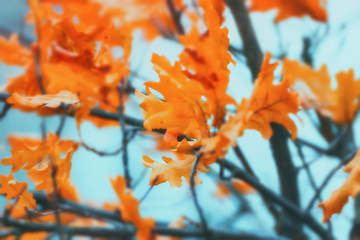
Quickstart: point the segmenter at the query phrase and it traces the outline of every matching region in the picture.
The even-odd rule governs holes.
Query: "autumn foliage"
[[[16,66],[22,69],[19,75],[8,77],[0,95],[3,108],[0,119],[11,117],[12,112],[35,113],[41,118],[52,116],[60,118],[59,127],[54,131],[43,130],[42,137],[12,135],[6,136],[9,150],[1,160],[0,193],[7,199],[0,220],[0,239],[47,239],[57,235],[62,239],[80,236],[121,239],[179,239],[188,237],[211,239],[246,239],[246,235],[236,229],[218,229],[206,216],[208,210],[198,198],[197,187],[210,180],[204,176],[212,176],[217,186],[211,196],[221,201],[236,196],[245,207],[248,198],[255,197],[262,199],[263,208],[273,219],[276,235],[302,240],[308,233],[303,231],[303,225],[323,239],[331,238],[332,234],[311,210],[314,204],[323,209],[323,222],[328,222],[334,214],[340,213],[350,197],[356,198],[360,191],[360,156],[354,143],[354,125],[360,105],[360,81],[352,69],[344,69],[333,76],[325,64],[318,68],[309,61],[289,59],[286,52],[280,55],[261,49],[256,39],[249,15],[276,10],[272,24],[277,25],[294,18],[299,20],[305,18],[320,26],[329,23],[326,0],[202,0],[196,1],[174,0],[103,0],[27,0],[28,12],[24,19],[24,26],[33,29],[33,40],[26,42],[26,34],[18,33],[0,37],[0,62],[7,66]],[[118,201],[95,206],[79,195],[77,187],[71,180],[72,162],[82,155],[75,154],[80,148],[101,156],[120,155],[123,172],[113,178],[104,174]],[[198,218],[194,220],[186,216],[164,223],[157,220],[157,216],[145,216],[139,207],[149,193],[161,183],[178,188],[189,188]],[[240,148],[239,142],[249,131],[269,142],[279,177],[280,194],[276,187],[262,180],[261,170],[257,173]],[[335,171],[345,166],[344,171],[350,173],[342,185],[329,196],[321,193],[332,176],[331,171],[321,185],[315,181],[310,166],[312,162],[304,157],[303,148],[325,155],[340,159]],[[157,40],[172,41],[181,48],[175,61],[168,56],[153,52],[150,62],[141,63],[152,66],[156,79],[146,76],[142,87],[135,87],[135,82],[141,78],[133,67],[142,60],[134,57],[135,41],[138,37],[149,45]],[[119,128],[122,135],[121,147],[113,153],[104,152],[87,145],[81,131],[83,122],[89,122],[98,128]],[[247,97],[241,97],[229,86],[236,81],[240,87],[244,79],[231,73],[240,65],[259,70],[256,76],[252,76],[253,86]],[[315,127],[330,148],[324,149],[298,136],[301,126],[309,124],[306,115],[316,120]],[[149,137],[155,144],[155,150],[144,154],[142,159],[134,158],[127,146],[136,136]],[[297,175],[304,168],[314,192],[314,197],[307,206],[303,206]],[[136,185],[132,173],[143,171],[150,188],[141,198],[134,194]],[[228,19],[235,19],[243,45],[234,47],[230,38]],[[74,139],[67,139],[61,135],[66,121],[74,121]],[[131,117],[127,113],[133,112],[128,101],[137,101],[136,110],[143,116]],[[295,148],[304,166],[294,166]],[[141,168],[134,170],[129,167],[129,162],[142,162]],[[252,54],[256,52],[263,58],[254,60]],[[237,14],[245,16],[244,21],[237,21]],[[310,50],[304,46],[303,52],[309,54]],[[296,172],[291,176],[285,177],[287,172]]]

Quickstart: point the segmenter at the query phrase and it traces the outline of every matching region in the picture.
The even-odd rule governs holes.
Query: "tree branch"
[[[256,189],[262,195],[283,208],[287,212],[291,214],[294,217],[301,222],[306,225],[316,233],[323,239],[331,239],[333,238],[309,213],[305,212],[298,208],[298,206],[278,195],[259,182],[258,180],[235,165],[229,161],[224,160],[224,166],[232,173],[234,177],[238,178],[246,182]]]
[[[128,161],[129,161],[128,156],[128,132],[125,125],[124,108],[124,100],[125,88],[124,79],[121,79],[121,80],[118,86],[119,99],[118,116],[119,121],[120,125],[120,129],[122,134],[122,161],[124,169],[124,173],[126,185],[126,187],[130,189],[131,187],[131,178],[129,170]]]
[[[190,188],[195,206],[200,218],[202,228],[204,235],[208,240],[209,234],[207,223],[202,209],[198,200],[197,195],[195,189],[195,176],[197,172],[197,167],[200,160],[202,156],[202,154],[198,154],[196,157],[195,162],[194,162],[190,176]]]
[[[241,38],[244,46],[243,48],[243,52],[245,56],[252,75],[252,78],[255,79],[260,71],[263,55],[259,45],[253,28],[245,5],[244,0],[226,0],[226,3],[230,10],[233,16]]]
[[[105,227],[74,227],[63,225],[63,230],[67,237],[79,236],[100,237],[108,238],[131,237],[135,236],[136,229],[130,225],[122,225],[115,228]],[[0,222],[5,226],[15,228],[14,232],[10,233],[16,234],[18,231],[23,233],[28,232],[34,232],[45,231],[51,233],[57,232],[57,225],[52,223],[36,223],[17,220],[10,218],[0,218]],[[158,226],[152,230],[153,233],[164,236],[187,237],[204,237],[203,231],[198,229],[179,229],[175,228],[163,227]],[[214,236],[214,239],[224,239],[222,240],[231,239],[250,239],[248,240],[257,239],[280,239],[253,234],[241,233],[233,233],[218,231],[212,231],[212,235]]]
[[[324,188],[325,188],[330,181],[331,179],[338,170],[349,162],[353,159],[356,153],[355,151],[355,153],[351,153],[343,160],[328,173],[324,180],[315,193],[313,197],[310,201],[306,209],[306,211],[310,211],[313,206],[315,202],[319,197]]]
[[[272,124],[273,135],[270,141],[272,151],[276,165],[281,187],[281,191],[283,196],[293,202],[294,204],[299,205],[299,195],[298,191],[296,170],[293,164],[287,144],[288,137],[287,136],[287,131],[280,124]],[[259,45],[246,8],[244,0],[226,0],[226,2],[231,11],[234,18],[241,38],[244,46],[244,53],[254,81],[260,71],[263,57],[263,55]],[[280,219],[278,232],[282,235],[291,237],[296,236],[302,236],[301,229],[297,223],[292,221],[291,216],[283,215]]]

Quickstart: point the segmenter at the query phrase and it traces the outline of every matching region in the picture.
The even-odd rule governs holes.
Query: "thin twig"
[[[324,188],[325,188],[337,171],[353,159],[355,153],[351,153],[328,173],[321,185],[319,187],[310,201],[306,209],[307,212],[309,212],[312,208],[314,204],[320,195]]]
[[[57,136],[60,136],[63,129],[65,125],[67,115],[65,113],[61,115],[60,118],[60,122],[57,130],[56,133]]]
[[[295,142],[295,145],[297,149],[299,157],[303,164],[305,170],[308,176],[308,178],[312,187],[316,192],[318,189],[312,173],[305,159],[305,157],[301,147],[300,144]],[[322,201],[321,197],[319,195],[318,200],[321,201]]]
[[[82,146],[87,150],[92,152],[100,156],[115,156],[119,154],[122,150],[123,148],[122,146],[120,147],[116,150],[112,152],[106,152],[98,150],[88,145],[83,141],[81,142],[81,146]]]
[[[3,107],[2,111],[0,113],[0,119],[4,118],[9,110],[10,110],[11,106],[11,105],[6,102],[5,101],[5,105]]]
[[[280,196],[262,184],[255,178],[238,167],[229,161],[224,160],[224,165],[228,170],[232,172],[233,176],[246,182],[256,189],[260,194],[269,199],[274,203],[280,206],[287,212],[314,231],[319,236],[323,239],[333,239],[333,237],[308,213],[303,211],[297,206],[288,200]]]
[[[45,118],[41,118],[40,129],[41,131],[42,141],[45,141],[47,136],[47,133],[46,122]]]
[[[57,228],[57,232],[59,235],[61,240],[65,240],[65,237],[64,232],[62,228],[62,226],[60,214],[60,210],[58,204],[58,200],[59,198],[57,188],[57,184],[56,179],[57,169],[54,162],[54,160],[52,157],[51,162],[51,175],[53,187],[52,199],[52,203],[55,213],[56,224]]]
[[[136,229],[130,226],[126,225],[119,226],[115,228],[103,227],[74,227],[63,225],[64,230],[69,237],[78,236],[98,237],[109,238],[124,239],[135,236]],[[56,224],[50,223],[36,223],[30,222],[20,221],[10,218],[8,219],[0,218],[0,223],[3,223],[4,226],[13,227],[23,232],[35,232],[44,231],[50,233],[56,232],[57,227]],[[151,231],[155,234],[166,236],[171,236],[183,238],[200,238],[204,237],[204,233],[200,230],[196,229],[183,229],[177,228],[163,227],[157,226]],[[232,239],[244,239],[255,240],[266,239],[271,240],[280,239],[277,237],[270,237],[262,235],[257,234],[241,233],[235,233],[220,231],[211,231],[215,239],[229,240]]]
[[[154,180],[152,181],[151,185],[144,195],[143,194],[143,198],[142,196],[139,201],[140,203],[144,201],[149,194],[150,192],[153,188],[155,184],[159,177],[160,176],[156,176]]]
[[[315,192],[319,191],[317,186],[313,175],[307,162],[306,162],[304,154],[300,145],[301,144],[295,143],[296,148],[297,146],[298,154],[302,162],[306,172],[311,185]],[[328,229],[330,230],[330,234],[332,232],[332,228],[331,221],[328,221],[327,223],[328,225]],[[322,199],[320,195],[316,198],[321,202],[322,202]]]
[[[181,18],[182,14],[181,11],[177,10],[174,4],[173,0],[166,0],[167,6],[170,12],[173,22],[174,23],[178,33],[180,34],[184,34],[185,33],[183,25],[181,23]]]
[[[347,127],[346,125],[337,136],[330,142],[328,147],[326,148],[322,148],[306,140],[299,138],[295,139],[295,144],[300,144],[310,148],[321,154],[324,154],[332,156],[336,156],[337,155],[332,153],[332,152],[335,147],[341,142],[349,129],[348,125]]]
[[[194,162],[190,176],[190,188],[193,199],[195,206],[200,218],[202,228],[204,235],[208,239],[210,235],[209,234],[207,223],[202,209],[199,203],[195,189],[195,178],[197,171],[197,167],[200,160],[202,156],[202,154],[198,154],[196,157],[195,162]]]
[[[122,159],[124,170],[124,174],[126,185],[127,188],[131,188],[131,177],[129,171],[128,160],[129,162],[128,155],[128,132],[125,125],[124,116],[124,99],[125,89],[124,79],[122,79],[119,84],[118,86],[119,100],[119,105],[118,110],[120,126],[121,131],[122,135]]]
[[[234,151],[240,161],[248,173],[252,174],[251,175],[255,176],[255,174],[247,160],[240,147],[237,143],[233,148]]]

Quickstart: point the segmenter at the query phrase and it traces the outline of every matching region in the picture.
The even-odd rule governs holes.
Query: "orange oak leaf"
[[[63,184],[60,185],[58,189],[58,191],[61,197],[68,200],[75,202],[77,202],[79,201],[79,197],[76,189],[75,186],[70,183],[70,181],[63,181]]]
[[[32,64],[32,54],[30,50],[19,43],[18,36],[14,33],[8,40],[1,36],[0,37],[0,61],[6,64],[10,65],[14,65],[24,67],[26,67],[30,64]]]
[[[97,102],[100,108],[115,112],[119,104],[118,92],[116,88],[120,81],[130,73],[128,63],[131,51],[132,35],[122,25],[114,27],[115,18],[105,8],[106,3],[91,1],[45,1],[29,0],[31,12],[28,17],[28,22],[35,24],[38,41],[33,55],[37,62],[35,70],[41,75],[44,88],[48,94],[54,94],[64,90],[68,90],[76,94],[83,104],[93,108]],[[121,49],[123,54],[114,53]],[[56,11],[60,6],[62,13]],[[36,78],[31,78],[34,84]],[[76,17],[77,21],[73,21]]]
[[[242,111],[244,115],[244,121],[245,127],[241,130],[248,129],[254,129],[259,131],[265,139],[269,139],[272,135],[272,130],[270,126],[271,121],[282,125],[291,132],[293,141],[297,135],[297,129],[295,124],[288,114],[295,114],[299,111],[300,101],[297,93],[289,91],[290,83],[288,79],[284,79],[278,84],[274,86],[274,72],[278,64],[277,62],[272,64],[270,62],[271,57],[270,53],[266,53],[264,59],[259,75],[255,82],[253,92],[249,100],[243,100],[239,107],[238,111]]]
[[[27,192],[28,184],[25,182],[18,182],[14,179],[12,175],[4,176],[5,175],[0,175],[0,194],[5,194],[7,199],[17,199],[16,205],[18,206],[25,207],[32,209],[36,209],[36,202],[34,198],[32,193]]]
[[[21,74],[15,77],[11,77],[8,79],[8,83],[4,86],[4,90],[13,93],[17,92],[22,94],[31,95],[35,95],[40,93],[40,91],[37,79],[35,67],[35,63],[33,55],[33,49],[29,49],[23,46],[19,43],[17,35],[13,34],[8,40],[0,36],[0,62],[10,65],[15,65],[24,68],[24,73]]]
[[[291,88],[298,92],[303,106],[305,108],[314,108],[324,115],[328,115],[326,108],[332,103],[332,98],[331,79],[327,69],[326,65],[322,65],[319,70],[314,70],[309,66],[293,60],[285,59],[283,61],[283,77],[291,82]]]
[[[226,184],[221,182],[217,182],[217,189],[214,193],[214,197],[215,196],[218,198],[223,198],[229,196],[231,193],[230,189],[226,186]]]
[[[360,181],[360,152],[358,152],[354,158],[347,164],[343,170],[345,172],[349,172],[349,175],[341,187],[334,191],[329,198],[329,199],[319,204],[319,207],[323,207],[323,222],[327,222],[333,214],[341,212],[344,206],[347,202],[350,196],[354,199],[360,191],[359,183]]]
[[[34,147],[27,147],[19,151],[15,148],[11,150],[12,155],[11,157],[2,159],[1,163],[4,165],[8,165],[12,166],[12,168],[11,172],[16,172],[22,169],[28,170],[35,166],[47,156],[49,150],[49,146],[46,144],[39,144],[38,146]]]
[[[251,194],[255,192],[254,188],[253,188],[248,184],[242,180],[234,179],[230,181],[232,185],[235,190],[242,194]],[[218,188],[214,195],[218,197],[218,198],[222,198],[230,195],[231,192],[229,188],[225,183],[219,182],[217,184]]]
[[[235,116],[230,116],[227,122],[222,125],[216,136],[202,140],[202,148],[201,150],[204,154],[202,161],[206,166],[213,163],[218,159],[224,157],[230,147],[236,145],[236,139],[243,134],[244,130],[249,129],[254,129],[260,132],[265,139],[270,139],[273,133],[270,123],[275,122],[282,125],[292,133],[292,139],[296,139],[297,129],[295,124],[288,114],[296,114],[299,110],[300,102],[297,93],[289,91],[290,83],[288,79],[284,79],[278,84],[274,86],[274,71],[279,63],[270,63],[271,56],[268,52],[265,56],[260,72],[254,86],[253,92],[249,100],[243,99],[237,109]]]
[[[326,0],[294,0],[290,1],[286,0],[248,0],[251,4],[249,11],[260,11],[262,12],[274,9],[278,10],[275,20],[277,22],[285,20],[291,17],[302,17],[308,15],[313,19],[317,21],[323,22],[327,22],[327,13],[325,8],[326,6]]]
[[[251,194],[255,192],[255,190],[252,186],[245,182],[241,180],[235,179],[236,180],[232,180],[231,182],[234,187],[239,193],[244,194]]]
[[[155,221],[151,218],[141,218],[140,213],[139,205],[139,201],[133,197],[131,190],[125,187],[125,181],[122,176],[118,176],[114,179],[110,179],[113,188],[119,199],[120,203],[119,209],[121,213],[122,220],[126,222],[131,222],[136,227],[137,231],[136,235],[138,240],[146,240],[151,239],[151,230],[155,225]]]
[[[16,172],[22,169],[27,170],[31,169],[42,161],[47,159],[47,157],[51,157],[56,158],[61,152],[65,153],[74,151],[78,148],[78,143],[70,140],[59,140],[58,136],[49,133],[49,134],[45,142],[37,139],[23,138],[12,136],[9,137],[9,142],[11,146],[12,157],[2,159],[1,163],[4,165],[8,165],[12,166],[11,172]]]
[[[145,167],[152,168],[150,175],[150,179],[149,184],[152,185],[157,185],[168,181],[171,187],[178,187],[182,186],[182,178],[183,176],[187,183],[190,183],[190,176],[193,166],[195,159],[195,155],[177,154],[178,161],[171,158],[166,157],[162,157],[163,163],[157,162],[153,160],[147,156],[143,156],[143,160],[144,160],[143,164]],[[209,170],[200,162],[198,165],[197,170],[203,172],[208,172]],[[201,183],[201,181],[196,175],[195,180],[196,183]]]
[[[54,188],[53,179],[53,174],[55,174],[55,180],[58,188],[61,189],[63,186],[63,184],[67,184],[70,176],[71,164],[72,155],[76,149],[72,149],[66,153],[64,160],[60,158],[60,153],[55,155],[47,162],[43,164],[38,168],[33,168],[28,170],[28,175],[30,179],[32,179],[37,188],[34,188],[38,191],[42,191],[44,190],[48,192],[52,192]]]
[[[217,128],[222,124],[226,113],[225,106],[229,104],[235,104],[234,99],[226,93],[229,81],[230,70],[228,69],[228,65],[235,62],[228,51],[229,44],[228,31],[225,27],[221,28],[221,23],[218,11],[222,9],[221,4],[224,4],[224,1],[200,1],[199,4],[204,10],[204,19],[208,29],[205,33],[201,34],[195,26],[188,35],[179,36],[179,40],[183,45],[185,49],[179,56],[181,64],[185,67],[184,72],[190,79],[201,83],[205,90],[204,95],[206,98],[206,113],[213,116],[213,126]],[[220,4],[215,5],[211,3]]]
[[[15,93],[7,99],[7,103],[12,104],[12,107],[20,110],[24,112],[30,112],[37,111],[39,115],[43,115],[42,116],[54,114],[62,110],[56,109],[62,104],[74,105],[80,102],[78,98],[75,94],[65,90],[56,94],[40,95],[31,97],[20,95]]]
[[[331,79],[326,66],[324,65],[317,71],[306,65],[295,61],[284,59],[283,64],[283,77],[291,80],[291,87],[299,93],[302,104],[305,108],[314,108],[320,112],[323,116],[330,117],[334,122],[342,124],[349,124],[354,120],[356,113],[360,107],[359,103],[360,95],[360,81],[354,78],[354,73],[352,69],[347,72],[341,72],[336,75],[337,83],[337,87],[334,89],[331,88]]]
[[[360,107],[360,80],[354,78],[354,72],[352,69],[347,72],[341,72],[336,75],[337,83],[337,87],[334,91],[334,99],[332,104],[328,108],[332,115],[333,122],[344,124],[349,124],[354,120],[356,113]]]
[[[183,73],[179,62],[175,62],[173,67],[165,57],[153,53],[152,61],[154,68],[158,73],[160,80],[159,82],[145,82],[147,95],[136,90],[136,96],[144,101],[139,105],[145,112],[145,117],[144,126],[147,130],[158,129],[167,129],[165,137],[171,141],[176,141],[177,137],[181,135],[186,135],[191,138],[199,140],[209,135],[209,129],[207,123],[207,117],[204,112],[204,106],[201,98],[203,91],[201,84],[190,80]],[[163,96],[163,100],[158,98],[150,90],[150,88],[158,92]]]
[[[26,232],[22,234],[21,235],[19,239],[22,240],[26,240],[43,239],[41,240],[46,239],[46,237],[50,234],[44,231],[40,231],[38,232]],[[9,236],[1,239],[5,240],[14,240],[18,239],[17,236]]]
[[[111,2],[114,4],[109,3],[105,5],[105,9],[108,11],[111,16],[115,16],[119,19],[132,31],[137,29],[141,29],[144,33],[146,40],[153,40],[160,35],[164,35],[169,36],[175,35],[176,29],[175,25],[170,13],[167,1],[161,0],[145,1],[147,0],[120,0]],[[180,10],[184,8],[183,0],[174,0],[173,3],[176,9]]]

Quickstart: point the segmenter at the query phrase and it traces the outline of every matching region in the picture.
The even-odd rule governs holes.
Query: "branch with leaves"
[[[360,81],[355,79],[353,70],[337,73],[337,88],[332,87],[330,75],[325,64],[318,70],[301,62],[288,59],[285,50],[278,61],[274,61],[272,53],[263,51],[250,17],[251,13],[277,9],[274,26],[290,18],[308,16],[320,26],[328,21],[327,11],[320,0],[310,2],[296,1],[281,4],[277,1],[248,0],[249,5],[243,0],[210,1],[202,0],[189,4],[176,0],[100,2],[91,0],[77,1],[50,1],[28,0],[29,11],[23,26],[35,28],[36,41],[32,43],[23,39],[33,39],[4,32],[6,37],[0,37],[1,63],[20,67],[25,71],[8,80],[0,95],[2,106],[0,121],[10,117],[14,109],[24,112],[35,112],[39,117],[60,116],[60,121],[55,134],[47,131],[46,122],[42,120],[42,139],[9,135],[8,142],[11,148],[11,156],[1,159],[1,166],[9,166],[9,174],[0,175],[0,193],[9,200],[0,219],[0,237],[14,239],[58,237],[65,240],[75,236],[111,238],[134,238],[145,240],[167,236],[171,239],[187,238],[222,239],[270,239],[274,236],[263,236],[234,229],[226,230],[216,227],[207,214],[212,210],[206,207],[197,188],[209,170],[219,180],[217,197],[241,196],[240,204],[244,204],[248,194],[253,193],[261,197],[275,224],[276,237],[302,239],[306,237],[305,226],[322,239],[332,239],[331,224],[327,230],[310,211],[316,202],[324,211],[323,222],[329,221],[332,215],[340,212],[350,196],[355,197],[359,191],[357,187],[360,157],[356,152],[353,127],[360,105]],[[93,207],[81,200],[71,181],[70,174],[74,153],[82,147],[100,157],[121,155],[121,164],[124,176],[119,175],[109,181],[118,199],[117,203],[106,203],[101,207]],[[172,223],[162,223],[155,220],[157,216],[144,217],[140,210],[141,204],[159,184],[168,184],[172,187],[180,187],[187,183],[199,222],[183,217]],[[159,38],[175,40],[182,48],[175,61],[154,51],[150,61],[159,81],[150,81],[145,77],[144,89],[133,89],[137,80],[144,82],[144,78],[129,66],[147,64],[133,58],[134,32],[142,32],[142,41],[148,44]],[[269,142],[280,186],[280,195],[264,182],[264,177],[237,141],[249,130],[256,131]],[[154,160],[149,152],[143,156],[143,167],[150,170],[148,189],[139,200],[132,194],[145,174],[136,179],[133,173],[142,171],[130,169],[131,161],[138,161],[130,151],[129,144],[136,144],[136,136],[146,136],[156,142],[158,150],[164,155],[161,160]],[[120,127],[121,142],[114,151],[103,151],[87,144],[80,131],[81,125],[86,121],[98,127]],[[240,52],[245,58],[253,83],[252,94],[238,102],[228,91],[230,81],[239,81],[229,73],[238,63],[233,57]],[[306,140],[297,138],[298,127],[295,118],[303,112],[310,115],[310,110],[316,113],[311,118],[321,137],[328,142],[328,148],[323,148]],[[340,162],[318,185],[311,167],[312,162],[303,151],[304,146],[320,156],[324,155],[338,158]],[[343,165],[350,176],[325,202],[322,192],[334,175]],[[315,194],[306,207],[300,205],[302,194],[298,175],[303,168]],[[242,41],[241,48],[230,44],[229,33],[225,20],[229,18],[225,13],[225,8],[229,8]],[[69,115],[75,123],[80,142],[60,137]],[[128,102],[135,97],[142,102],[138,105],[144,114],[144,118],[129,116]],[[316,42],[307,37],[302,55],[307,64],[314,62],[310,46]],[[27,180],[19,183],[17,173],[22,171],[35,186],[35,191],[29,191]],[[303,166],[297,167],[294,161],[293,146],[295,146]],[[239,161],[227,160],[229,149],[233,149]]]

